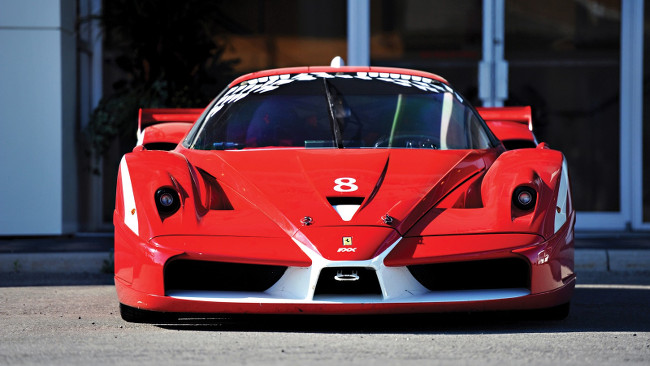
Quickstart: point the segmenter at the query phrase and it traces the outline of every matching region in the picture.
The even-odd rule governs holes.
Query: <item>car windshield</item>
[[[311,148],[399,148],[422,149],[484,149],[492,146],[490,135],[485,124],[461,97],[447,85],[439,81],[411,75],[375,73],[304,73],[272,76],[245,81],[227,90],[210,105],[202,120],[193,129],[185,142],[189,148],[205,150],[219,150],[290,147]]]

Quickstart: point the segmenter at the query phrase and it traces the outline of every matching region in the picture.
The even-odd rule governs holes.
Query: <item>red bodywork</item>
[[[145,146],[153,144],[178,144],[183,138],[203,111],[203,109],[196,109],[184,108],[182,109],[140,109],[138,121],[138,134],[139,140],[137,146]]]
[[[164,312],[232,313],[310,313],[314,314],[393,313],[547,308],[569,302],[575,282],[573,259],[573,227],[575,218],[563,155],[542,145],[534,148],[505,151],[502,146],[483,150],[333,149],[284,148],[216,151],[194,150],[179,145],[172,151],[156,151],[140,148],[124,156],[118,177],[115,217],[115,280],[120,303],[136,308]],[[255,268],[286,267],[283,277],[266,291],[196,288],[191,282],[237,281],[229,276],[205,279],[213,275],[191,272],[198,278],[185,278],[175,272],[175,262],[251,265]],[[314,288],[321,269],[338,268],[369,268],[378,273],[381,293],[366,297],[321,295]],[[455,277],[490,277],[490,264],[521,263],[526,282],[514,288],[456,288],[436,287]],[[150,120],[177,122],[156,125],[164,138],[146,132],[143,143],[173,139],[177,144],[201,110],[156,110],[142,110],[140,129]],[[516,109],[478,109],[500,139],[530,139],[530,108]],[[182,206],[171,216],[161,215],[154,202],[155,191],[164,186],[178,191]],[[512,204],[513,191],[520,186],[532,187],[538,195],[534,210],[523,212]],[[289,73],[332,72],[340,69],[314,67],[274,70],[245,76],[232,83],[231,87],[249,79]],[[413,279],[418,268],[444,263],[442,275],[431,285]],[[347,67],[344,71],[400,72],[445,81],[436,75],[399,69]],[[337,202],[357,202],[354,214],[347,220],[337,212]],[[454,268],[484,268],[485,272],[456,273]],[[170,283],[172,275],[187,284]],[[187,286],[178,292],[174,286]]]
[[[479,107],[477,110],[494,134],[503,142],[515,140],[516,141],[529,141],[536,145],[537,141],[532,131],[532,115],[530,106],[522,107]]]

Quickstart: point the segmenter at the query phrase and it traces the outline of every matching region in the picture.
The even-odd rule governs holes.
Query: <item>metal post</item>
[[[347,64],[354,66],[369,66],[370,62],[370,9],[369,0],[348,0],[347,33],[348,56]]]
[[[92,32],[90,41],[92,45],[92,57],[91,80],[92,88],[91,107],[96,108],[103,95],[103,81],[102,83],[103,75],[103,35],[100,27],[99,20],[93,20],[92,23]],[[100,15],[102,11],[102,0],[92,0],[91,5],[91,15]]]
[[[479,96],[482,101],[484,106],[492,107],[497,106],[502,106],[508,95],[508,65],[504,58],[504,23],[505,9],[504,0],[483,0],[483,58],[479,66]]]
[[[620,143],[620,189],[621,211],[626,222],[631,223],[632,229],[647,229],[650,225],[643,223],[643,189],[650,189],[649,187],[643,187],[643,101],[643,58],[644,16],[644,2],[635,0],[622,0],[621,28],[620,99],[620,122],[621,126]]]

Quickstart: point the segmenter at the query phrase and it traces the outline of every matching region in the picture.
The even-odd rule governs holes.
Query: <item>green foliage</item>
[[[103,2],[103,13],[100,18],[107,53],[115,55],[114,61],[121,71],[123,77],[113,84],[114,93],[104,97],[93,112],[85,134],[97,157],[102,156],[117,136],[135,142],[138,108],[173,107],[203,107],[232,79],[232,67],[237,60],[225,61],[221,59],[224,48],[223,30],[219,20],[224,18],[219,8],[223,1],[183,0],[112,0]]]
[[[110,252],[108,258],[103,260],[102,262],[101,273],[112,274],[114,273],[114,253]]]
[[[19,272],[21,271],[22,267],[22,265],[20,261],[18,260],[14,260],[13,265],[14,272],[18,273]]]
[[[85,131],[88,139],[92,147],[96,153],[96,157],[103,155],[108,149],[112,142],[117,136],[121,136],[132,142],[135,141],[138,111],[142,107],[162,107],[166,98],[166,92],[160,84],[163,82],[153,83],[149,88],[142,85],[133,88],[121,90],[110,96],[102,99],[91,115],[90,122]],[[128,136],[129,132],[132,136]]]

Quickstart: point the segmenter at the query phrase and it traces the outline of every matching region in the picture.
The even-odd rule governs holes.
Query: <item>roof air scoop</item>
[[[360,207],[365,198],[362,197],[327,197],[328,202],[331,204],[334,209],[340,216],[343,221],[350,221],[356,213]]]
[[[345,66],[345,63],[342,57],[338,56],[337,56],[333,58],[330,64],[330,67],[341,68],[339,67]]]

